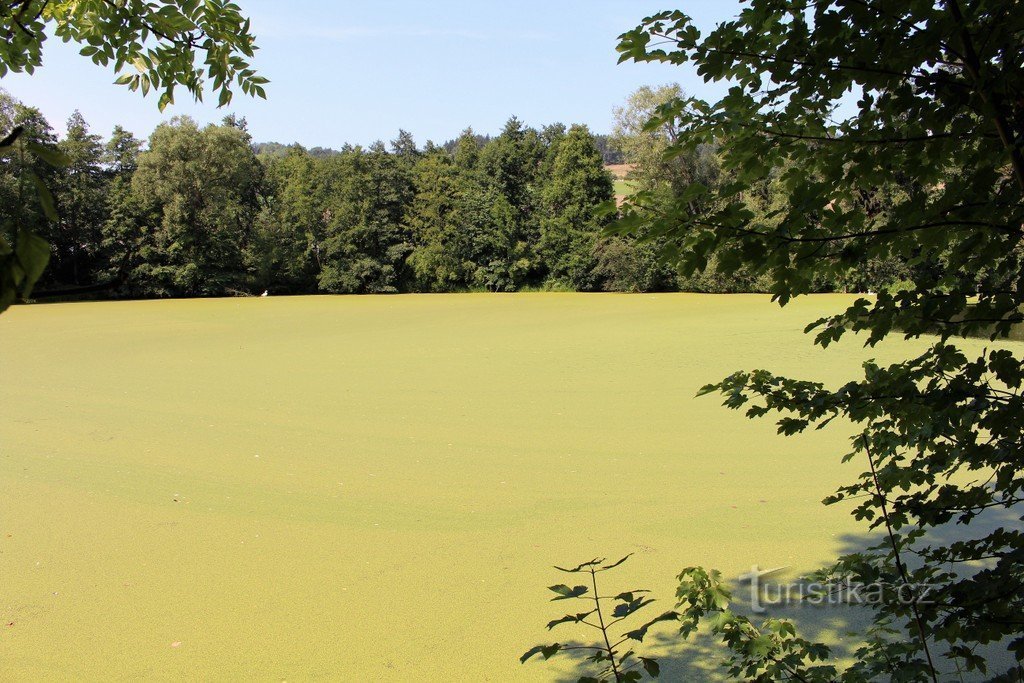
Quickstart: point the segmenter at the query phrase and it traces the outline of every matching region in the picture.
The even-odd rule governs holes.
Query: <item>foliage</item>
[[[539,241],[540,229],[537,211],[540,201],[541,165],[545,155],[543,140],[536,130],[527,128],[515,116],[506,123],[503,133],[482,149],[478,165],[489,185],[500,193],[514,212],[507,253],[494,266],[508,284],[504,289],[513,289],[540,281],[543,269],[536,247]]]
[[[67,136],[56,145],[64,157],[65,165],[60,173],[55,174],[49,189],[58,198],[57,209],[58,220],[41,230],[41,235],[52,245],[52,256],[46,279],[64,284],[83,285],[97,266],[96,262],[101,241],[100,229],[104,216],[104,205],[107,180],[102,164],[104,151],[100,136],[93,134],[81,114],[76,110],[67,121]]]
[[[608,165],[613,165],[625,163],[625,159],[620,150],[615,147],[610,135],[600,134],[594,134],[595,144],[599,151],[605,164]]]
[[[266,78],[257,75],[247,60],[253,57],[256,47],[249,20],[243,16],[238,5],[224,0],[168,0],[158,3],[141,0],[13,0],[0,7],[0,30],[6,38],[0,51],[0,78],[9,71],[31,73],[42,64],[43,48],[49,35],[82,45],[80,53],[96,64],[111,68],[119,76],[116,82],[146,95],[151,89],[160,92],[158,105],[161,110],[174,102],[175,89],[182,85],[196,100],[202,100],[204,84],[210,81],[222,107],[232,99],[232,85],[236,84],[244,93],[265,98]]]
[[[466,168],[442,154],[427,155],[417,169],[416,184],[417,192],[410,214],[415,246],[409,260],[421,288],[436,291],[455,291],[474,287],[497,291],[515,289],[519,275],[509,257],[513,250],[514,211],[502,194],[487,182],[481,173],[471,168]]]
[[[287,150],[282,157],[259,156],[264,169],[264,181],[261,191],[259,212],[255,221],[253,242],[245,260],[258,290],[279,293],[298,293],[316,290],[321,250],[320,245],[326,233],[327,212],[326,205],[327,179],[320,164],[304,149],[297,147]]]
[[[560,653],[586,653],[585,660],[596,668],[595,675],[579,677],[579,683],[623,683],[643,680],[645,672],[652,679],[660,675],[660,665],[656,659],[639,655],[626,644],[630,641],[642,642],[651,626],[662,621],[676,621],[677,615],[673,612],[668,612],[634,629],[616,636],[612,629],[655,602],[646,590],[633,590],[613,595],[600,595],[598,588],[597,575],[618,567],[631,556],[606,565],[604,559],[595,559],[571,569],[554,567],[561,572],[574,575],[590,575],[590,585],[569,586],[564,584],[550,586],[549,590],[557,595],[551,601],[572,600],[585,602],[584,612],[568,614],[547,624],[548,631],[567,624],[579,624],[597,630],[601,636],[599,645],[554,644],[534,646],[520,657],[522,664],[539,654],[546,660]],[[609,614],[608,603],[613,605]]]
[[[725,665],[730,676],[735,679],[752,681],[795,680],[811,683],[822,683],[835,680],[836,670],[832,665],[818,664],[830,656],[829,647],[800,638],[791,622],[773,618],[766,618],[758,627],[747,617],[730,609],[732,593],[722,580],[719,572],[698,567],[688,567],[679,575],[678,600],[676,617],[681,623],[680,632],[685,637],[696,631],[702,621],[711,621],[711,632],[720,638],[732,652]],[[854,678],[843,679],[869,681],[870,677],[862,679]]]
[[[115,81],[145,95],[152,89],[160,92],[158,104],[160,111],[173,102],[176,87],[182,85],[199,101],[208,80],[222,107],[231,101],[234,83],[246,94],[265,98],[266,78],[257,75],[248,62],[256,49],[249,23],[237,5],[223,0],[167,0],[159,4],[140,0],[14,0],[0,5],[0,30],[6,38],[0,46],[0,78],[10,72],[31,72],[42,63],[43,46],[49,35],[82,45],[80,52],[96,64],[111,67],[120,76]],[[96,254],[89,250],[100,240],[96,217],[84,215],[96,211],[99,185],[96,164],[99,140],[90,136],[80,115],[69,123],[69,137],[63,144],[72,154],[72,160],[40,143],[20,140],[25,130],[44,130],[39,126],[21,126],[6,114],[0,156],[16,151],[18,163],[5,163],[5,172],[15,169],[18,201],[3,197],[14,218],[0,225],[0,313],[18,299],[27,299],[50,259],[50,251],[33,223],[36,200],[47,222],[57,223],[58,215],[47,179],[40,169],[29,169],[25,157],[26,150],[54,170],[71,161],[74,167],[63,177],[74,180],[64,191],[68,212],[56,230],[70,250],[56,249],[57,278],[79,282],[86,278],[83,271]],[[36,198],[29,198],[23,188],[27,182],[34,185]]]
[[[445,145],[419,148],[409,132],[401,131],[391,145],[332,149],[249,142],[244,119],[226,116],[214,145],[212,131],[173,122],[174,136],[162,127],[145,153],[133,135],[118,127],[105,147],[79,114],[59,144],[41,113],[10,101],[8,109],[22,111],[39,143],[55,153],[63,149],[76,160],[64,170],[36,163],[32,170],[50,188],[61,219],[50,225],[39,207],[18,207],[16,193],[0,194],[1,210],[31,226],[51,243],[55,266],[44,277],[39,296],[182,296],[319,293],[386,293],[416,291],[765,291],[767,280],[744,269],[728,274],[716,267],[713,256],[706,271],[682,278],[664,253],[671,242],[661,236],[607,235],[615,210],[610,201],[613,192],[596,137],[584,126],[555,123],[535,130],[512,118],[499,137],[481,136],[470,129]],[[674,196],[670,176],[682,187],[699,177],[719,178],[714,155],[694,158],[682,154],[668,167],[655,160],[637,167],[652,187],[638,195],[668,205]],[[883,289],[906,279],[909,272],[888,260],[877,260],[851,277],[815,280],[816,291]],[[774,178],[744,198],[752,211],[768,215],[784,200],[785,188]],[[20,170],[15,163],[0,178],[0,187],[18,188]],[[865,202],[884,207],[889,199],[884,193]],[[210,187],[201,185],[210,167]],[[639,128],[627,135],[646,136]]]
[[[717,143],[713,141],[684,148],[679,144],[682,131],[675,118],[659,118],[656,124],[651,120],[659,110],[685,95],[679,85],[673,84],[657,88],[641,87],[628,97],[625,105],[615,110],[615,127],[611,142],[631,167],[627,177],[630,189],[627,203],[641,203],[649,212],[670,211],[677,197],[687,195],[690,211],[701,211],[704,199],[694,193],[694,188],[712,188],[724,181],[717,155]],[[603,248],[605,259],[601,269],[610,274],[606,282],[618,282],[624,278],[631,283],[627,290],[678,289],[685,291],[722,293],[726,292],[765,291],[764,282],[742,269],[727,273],[721,272],[714,258],[698,272],[682,277],[676,272],[672,242],[656,231],[633,225],[631,233],[612,231],[619,239]],[[778,201],[780,188],[768,186],[765,201]],[[641,277],[626,275],[630,269],[621,266],[630,262],[645,274]],[[753,208],[761,197],[753,192],[744,198],[747,205]],[[644,245],[634,243],[639,237]]]
[[[554,146],[548,177],[541,193],[541,202],[545,209],[541,223],[538,250],[548,269],[548,278],[565,283],[575,290],[595,289],[593,255],[595,244],[601,231],[608,222],[609,214],[598,210],[601,205],[614,200],[611,175],[602,167],[600,154],[589,131],[584,126],[573,126]]]
[[[694,66],[706,80],[730,80],[730,91],[716,105],[680,96],[660,106],[648,129],[672,123],[679,135],[665,156],[693,154],[703,145],[717,145],[724,183],[690,184],[667,205],[639,196],[627,210],[620,229],[658,235],[687,277],[712,263],[727,276],[744,271],[764,279],[781,305],[825,282],[854,281],[866,263],[894,264],[904,285],[884,290],[808,327],[822,347],[859,331],[872,346],[897,330],[912,338],[935,331],[939,336],[925,354],[884,367],[868,362],[863,378],[838,388],[778,376],[768,371],[739,372],[703,391],[723,393],[730,408],[744,408],[750,418],[779,413],[779,432],[787,435],[845,420],[862,428],[846,457],[868,463],[864,474],[825,501],[856,500],[855,516],[890,532],[892,541],[840,559],[826,574],[836,579],[886,586],[876,620],[853,667],[836,673],[839,680],[865,680],[873,675],[902,680],[936,680],[947,658],[968,671],[986,670],[985,643],[1024,658],[1024,538],[1016,505],[1024,501],[1022,363],[1016,348],[997,345],[969,358],[951,339],[975,333],[1001,338],[1021,319],[1024,300],[1020,245],[1024,220],[1024,114],[1018,94],[1024,87],[1021,65],[1024,16],[1013,1],[880,3],[874,0],[819,0],[811,4],[774,0],[753,0],[738,17],[703,36],[682,11],[658,13],[621,37],[621,59]],[[741,626],[726,643],[741,658],[769,638],[769,648],[789,643],[801,653],[825,654],[785,633]],[[748,197],[769,181],[785,189],[768,211],[754,211]],[[901,586],[932,585],[930,600],[897,601]],[[686,595],[693,605],[704,605],[713,584],[697,582]],[[806,676],[763,667],[758,680]],[[953,541],[942,538],[952,524],[958,529]],[[991,527],[975,522],[996,517]],[[913,567],[901,558],[916,555]]]
[[[318,278],[320,290],[339,293],[394,293],[403,288],[406,278],[405,260],[411,248],[404,215],[414,193],[411,172],[411,162],[396,154],[388,154],[381,144],[365,152],[358,149],[345,152],[328,160],[332,179],[339,184],[328,200],[328,219],[321,248],[321,268]],[[415,156],[415,147],[410,138],[403,141],[400,136],[399,143],[406,145],[404,154]]]
[[[145,262],[144,271],[152,294],[178,293],[188,295],[223,294],[246,286],[242,257],[249,239],[262,172],[245,131],[233,125],[208,126],[202,130],[188,117],[177,117],[159,126],[150,138],[148,150],[141,154],[132,181],[132,193],[142,208],[144,241],[141,252]]]
[[[656,246],[629,236],[612,236],[600,239],[595,243],[593,253],[595,262],[593,275],[599,280],[601,290],[629,292],[676,291],[679,287],[678,277],[673,268],[662,261]]]
[[[100,248],[102,264],[97,275],[104,281],[103,286],[119,287],[128,294],[142,294],[131,289],[130,274],[142,244],[143,236],[141,198],[132,193],[132,179],[137,168],[142,143],[121,126],[115,126],[112,136],[105,146],[103,159],[106,171],[107,181],[104,189],[106,196],[104,203],[105,212],[99,229],[102,237]]]
[[[635,166],[628,177],[639,190],[670,196],[680,193],[693,183],[712,185],[717,181],[719,172],[715,144],[698,145],[684,154],[665,154],[668,150],[678,143],[681,132],[675,120],[670,118],[660,119],[657,126],[648,125],[655,113],[662,107],[684,96],[681,87],[675,84],[654,88],[643,86],[631,94],[624,105],[615,109],[615,124],[611,144],[619,150],[626,162]]]
[[[0,142],[0,313],[18,300],[29,296],[50,259],[49,244],[36,233],[43,230],[48,222],[56,219],[54,200],[47,186],[55,168],[64,163],[64,158],[54,145],[55,139],[49,126],[39,111],[22,105],[0,90],[0,130],[10,131]]]

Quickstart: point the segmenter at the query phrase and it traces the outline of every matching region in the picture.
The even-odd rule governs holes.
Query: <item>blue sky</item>
[[[682,8],[704,29],[737,14],[740,4],[734,0],[618,0],[490,2],[486,0],[462,0],[353,2],[345,0],[236,0],[252,20],[260,47],[254,65],[271,80],[267,101],[251,100],[239,93],[227,110],[189,103],[181,92],[177,104],[160,115],[152,92],[147,99],[112,84],[112,73],[77,55],[77,49],[51,38],[44,48],[44,65],[34,76],[10,75],[0,80],[0,85],[22,101],[40,108],[59,133],[72,110],[79,109],[95,131],[107,136],[116,122],[145,138],[160,120],[186,113],[201,122],[217,121],[228,111],[247,117],[254,139],[338,147],[347,142],[362,144],[393,138],[399,127],[411,131],[420,143],[428,139],[442,143],[470,125],[481,133],[496,133],[512,114],[534,126],[553,122],[586,123],[596,132],[611,131],[613,111],[638,86],[680,82],[687,91],[713,98],[722,88],[705,84],[691,70],[660,65],[616,64],[616,36],[636,25],[644,16],[663,9]]]

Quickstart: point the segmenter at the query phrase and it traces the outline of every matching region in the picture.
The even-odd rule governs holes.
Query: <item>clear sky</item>
[[[117,122],[145,138],[160,120],[185,113],[205,124],[231,111],[247,118],[254,139],[334,147],[392,139],[400,127],[413,132],[418,142],[443,142],[470,125],[480,133],[496,133],[512,114],[535,126],[555,122],[588,124],[594,132],[610,132],[614,109],[638,86],[680,82],[686,91],[714,98],[723,88],[705,84],[691,69],[654,65],[617,64],[616,37],[653,12],[679,7],[692,16],[703,30],[738,13],[737,0],[511,0],[389,0],[372,2],[347,0],[235,0],[252,19],[259,46],[254,65],[270,80],[267,101],[251,100],[240,93],[226,110],[190,103],[182,90],[175,105],[160,115],[152,92],[147,99],[113,84],[113,73],[76,54],[78,49],[51,38],[44,47],[44,66],[32,76],[13,74],[0,80],[0,86],[27,104],[40,108],[57,131],[63,134],[65,118],[77,107],[95,131],[106,136]]]

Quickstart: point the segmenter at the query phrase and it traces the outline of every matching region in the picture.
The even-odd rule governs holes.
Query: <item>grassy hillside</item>
[[[849,300],[838,296],[809,297],[781,311],[761,296],[532,294],[376,297],[328,297],[64,304],[16,308],[0,318],[0,484],[5,506],[0,521],[0,657],[6,677],[20,679],[129,677],[388,680],[552,680],[552,665],[517,663],[519,653],[545,638],[544,623],[561,614],[543,587],[559,580],[550,566],[634,552],[608,589],[652,587],[669,607],[675,573],[686,565],[707,563],[735,576],[757,565],[810,569],[857,540],[843,509],[823,509],[817,501],[860,469],[836,465],[844,444],[841,429],[793,439],[776,438],[773,427],[722,409],[716,397],[693,399],[698,386],[753,365],[836,382],[847,377],[868,354],[852,342],[822,352],[800,332],[805,323]],[[707,657],[672,647],[665,676],[700,680]],[[833,612],[812,622],[815,630],[840,630],[849,615]],[[894,345],[870,352],[879,359],[894,358]]]

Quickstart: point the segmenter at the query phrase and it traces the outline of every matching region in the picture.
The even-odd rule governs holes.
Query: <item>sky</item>
[[[214,103],[195,105],[179,90],[176,104],[160,114],[153,92],[146,98],[114,84],[112,72],[78,55],[76,47],[52,38],[43,46],[44,65],[32,76],[12,73],[0,80],[0,86],[25,103],[39,108],[61,135],[65,120],[77,108],[94,131],[105,136],[119,123],[144,139],[160,121],[186,114],[203,123],[216,122],[229,112],[246,118],[254,140],[331,147],[393,139],[400,128],[412,132],[418,142],[449,140],[471,125],[478,133],[497,134],[512,114],[534,127],[556,122],[587,124],[597,134],[612,131],[613,111],[637,87],[679,82],[688,93],[712,98],[722,93],[721,84],[705,84],[692,69],[655,64],[617,64],[616,37],[658,10],[680,8],[692,16],[702,31],[737,14],[738,0],[520,0],[516,2],[479,0],[386,0],[373,2],[346,0],[236,0],[251,20],[259,47],[253,66],[270,80],[266,101],[250,99],[238,92],[230,106],[218,110]]]

